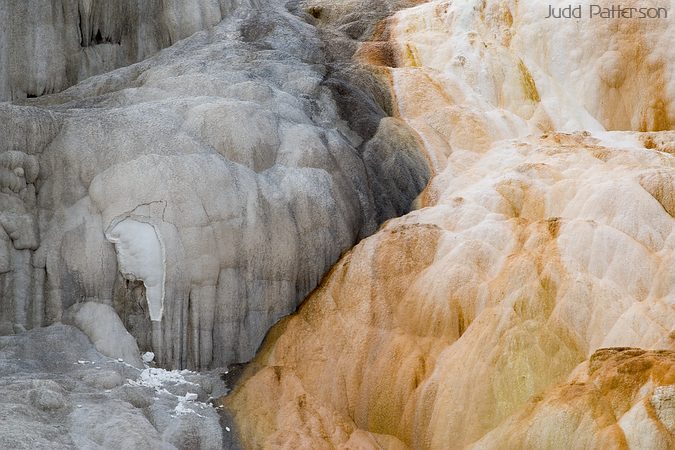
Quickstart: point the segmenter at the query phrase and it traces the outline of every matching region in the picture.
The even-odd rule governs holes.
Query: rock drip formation
[[[248,448],[382,448],[449,449],[672,448],[675,370],[675,134],[674,48],[663,44],[675,35],[672,21],[549,21],[540,1],[433,1],[399,12],[380,27],[375,39],[362,45],[357,54],[366,61],[389,66],[399,115],[420,135],[436,174],[420,199],[420,209],[389,222],[342,257],[297,313],[274,327],[234,393],[222,400],[235,416],[241,438]]]
[[[295,309],[344,250],[373,232],[383,220],[405,213],[429,179],[429,169],[416,135],[399,119],[390,117],[393,110],[387,79],[350,61],[348,52],[334,53],[327,49],[309,14],[284,2],[225,3],[203,2],[142,2],[124,10],[122,2],[72,2],[52,2],[58,13],[36,12],[31,20],[53,20],[53,32],[78,35],[74,11],[87,11],[87,37],[99,28],[104,41],[91,51],[101,51],[123,39],[110,64],[93,67],[94,73],[141,59],[165,45],[174,45],[136,64],[93,77],[57,94],[0,104],[0,320],[4,334],[58,322],[79,310],[78,302],[96,302],[112,306],[142,350],[154,350],[160,363],[168,367],[214,368],[251,359],[270,326]],[[39,72],[42,82],[28,76],[24,87],[4,76],[14,92],[42,93],[55,91],[79,79]],[[29,35],[17,35],[2,43],[32,42]],[[217,23],[213,27],[176,42],[199,27]],[[52,65],[39,54],[30,63]],[[128,38],[148,47],[125,47]],[[3,17],[3,23],[24,24],[21,20]],[[60,55],[58,39],[48,51]],[[37,9],[36,1],[22,6]],[[7,7],[20,8],[17,1]]]
[[[13,100],[56,93],[89,77],[140,61],[194,33],[214,25],[239,5],[251,5],[250,0],[150,0],[141,2],[128,0],[3,0],[0,4],[0,80],[0,101]]]

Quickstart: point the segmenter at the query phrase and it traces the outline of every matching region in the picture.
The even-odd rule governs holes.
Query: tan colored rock
[[[361,429],[392,436],[414,448],[462,448],[480,438],[526,404],[530,398],[565,380],[574,367],[605,345],[672,349],[673,305],[673,219],[639,183],[639,172],[662,160],[650,150],[606,148],[589,136],[557,134],[496,146],[479,158],[468,173],[455,173],[436,205],[388,222],[384,229],[348,253],[298,312],[275,329],[250,370],[254,374],[259,367],[281,367],[303,386],[300,394],[312,397]],[[285,397],[272,394],[257,381],[260,373],[247,381],[225,402],[237,412],[238,422],[248,422],[250,404],[263,410],[282,411]],[[284,413],[271,425],[275,435],[293,432],[299,425],[288,423]],[[266,443],[264,431],[250,429],[244,440],[254,446]],[[262,401],[247,400],[248,390],[262,391]],[[345,441],[329,438],[327,442],[337,446]],[[452,154],[445,174],[455,166]],[[651,220],[635,222],[635,214]]]
[[[585,368],[582,379],[573,380],[532,399],[522,410],[471,447],[475,449],[548,449],[571,448],[630,448],[669,449],[675,446],[671,415],[675,402],[672,391],[675,380],[675,353],[662,351],[658,352],[626,348],[596,350]]]
[[[394,58],[383,41],[365,45],[357,56],[375,64],[389,65],[398,114],[419,134],[437,174],[420,198],[421,209],[389,222],[345,255],[297,312],[274,327],[234,393],[224,399],[241,430],[242,439],[248,448],[467,448],[672,448],[675,329],[675,220],[672,213],[675,135],[673,125],[672,47],[660,45],[673,31],[671,22],[599,22],[593,26],[577,26],[575,21],[545,21],[541,4],[533,1],[433,1],[397,13],[382,33],[396,49]]]

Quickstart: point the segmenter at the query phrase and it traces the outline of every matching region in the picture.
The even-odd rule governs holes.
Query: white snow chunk
[[[153,361],[155,356],[154,352],[146,352],[142,354],[142,359],[144,363],[148,364]]]
[[[130,218],[125,218],[117,222],[113,222],[105,233],[106,238],[115,245],[119,270],[125,278],[132,281],[141,280],[145,286],[151,321],[161,321],[163,312],[165,273],[165,261],[164,248],[157,229],[153,225]]]
[[[186,384],[196,386],[196,384],[185,379],[183,375],[194,373],[188,370],[176,371],[170,371],[158,368],[147,368],[141,372],[138,381],[130,381],[129,384],[140,386],[144,386],[151,387],[157,391],[162,391],[165,384]]]

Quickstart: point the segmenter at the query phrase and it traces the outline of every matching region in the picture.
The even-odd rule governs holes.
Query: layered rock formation
[[[423,141],[436,175],[419,201],[422,208],[390,222],[343,257],[295,315],[275,326],[236,391],[223,401],[234,413],[244,442],[251,448],[651,448],[672,449],[675,370],[675,155],[674,108],[673,47],[662,43],[673,39],[673,21],[546,21],[546,6],[537,1],[462,1],[433,1],[398,13],[381,28],[377,39],[358,49],[363,60],[389,65],[400,117],[412,126]]]
[[[142,350],[154,350],[160,363],[170,367],[206,368],[250,360],[270,325],[294,310],[344,250],[374,231],[380,222],[406,212],[429,178],[429,170],[416,136],[401,120],[389,117],[392,107],[386,79],[351,62],[350,55],[327,50],[308,13],[283,2],[142,2],[120,13],[121,2],[52,2],[57,13],[36,12],[30,20],[52,20],[48,29],[71,37],[79,34],[72,11],[86,9],[88,21],[79,22],[81,38],[100,30],[104,41],[91,51],[97,52],[123,41],[108,63],[78,70],[88,52],[80,53],[63,70],[80,74],[75,78],[37,69],[38,78],[2,76],[12,92],[39,94],[55,91],[89,74],[140,59],[200,27],[220,22],[136,64],[88,79],[60,93],[0,104],[0,206],[0,319],[6,332],[53,324],[77,303],[92,301],[113,306]],[[2,44],[21,47],[30,53],[7,50],[14,57],[31,55],[31,33],[42,33],[29,27],[27,34],[14,34]],[[3,17],[16,33],[26,15]],[[38,8],[36,3],[11,2],[2,10]],[[58,69],[39,55],[25,63]],[[57,58],[60,51],[58,39],[49,50]],[[66,55],[72,42],[63,40]]]
[[[214,25],[240,5],[251,5],[250,0],[177,0],[161,1],[153,0],[140,2],[125,0],[112,2],[101,0],[4,0],[0,5],[0,64],[0,101],[11,100],[56,93],[86,78],[137,62],[198,31]]]

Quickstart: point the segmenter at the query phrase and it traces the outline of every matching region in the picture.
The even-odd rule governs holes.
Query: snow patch
[[[140,374],[137,381],[129,380],[129,384],[137,386],[143,386],[150,387],[158,391],[166,391],[163,387],[167,384],[186,384],[196,386],[198,385],[185,379],[184,375],[195,373],[188,370],[176,371],[169,371],[159,368],[146,368]]]
[[[198,402],[198,393],[187,392],[184,396],[176,395],[168,391],[164,386],[181,384],[199,387],[199,385],[185,379],[184,375],[195,374],[195,372],[184,370],[178,371],[176,370],[170,371],[158,368],[147,368],[141,372],[137,380],[127,380],[128,384],[134,386],[143,386],[153,388],[158,395],[154,399],[159,401],[159,395],[163,395],[173,397],[177,402],[173,412],[177,415],[190,414],[195,414],[200,417],[204,417],[196,412],[193,408],[211,408],[212,406],[202,402]]]
[[[185,398],[179,398],[179,401],[174,410],[174,412],[177,414],[175,415],[193,414],[197,415],[199,417],[204,417],[186,405],[187,401]]]
[[[144,363],[148,364],[154,360],[155,356],[156,355],[152,352],[146,352],[142,354],[142,359]]]
[[[125,278],[132,281],[141,280],[146,288],[146,296],[149,307],[151,321],[161,321],[163,311],[165,276],[165,258],[164,247],[157,229],[151,224],[127,217],[117,221],[113,221],[105,233],[106,238],[115,245],[119,269]]]

